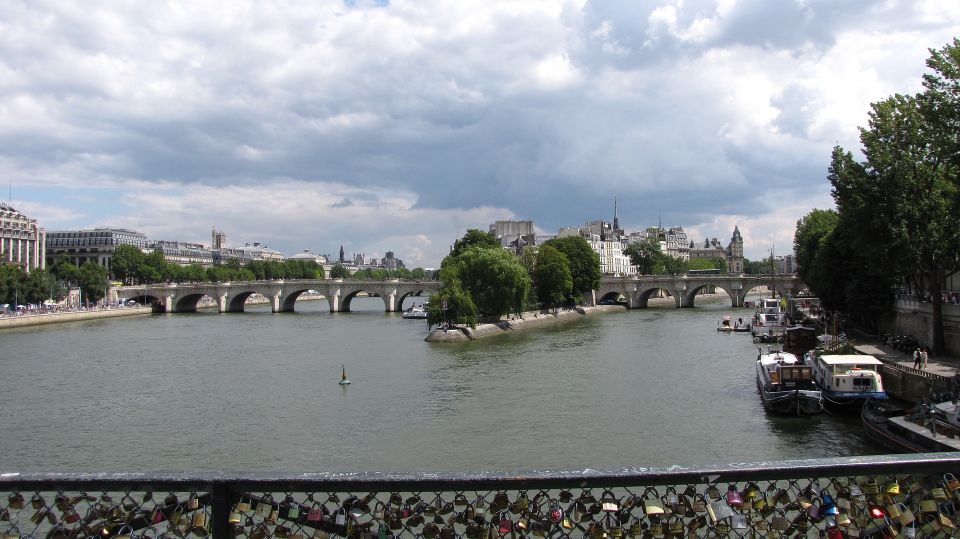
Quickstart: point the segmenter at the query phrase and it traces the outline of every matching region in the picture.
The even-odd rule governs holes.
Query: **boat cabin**
[[[777,364],[768,367],[768,371],[771,383],[775,385],[781,385],[785,387],[792,387],[798,385],[803,384],[812,380],[812,369],[804,365],[797,365],[789,366]]]
[[[847,397],[861,397],[886,398],[881,379],[880,368],[884,363],[870,355],[857,355],[853,354],[831,355],[824,354],[814,358],[812,365],[815,380],[828,394],[841,395]]]

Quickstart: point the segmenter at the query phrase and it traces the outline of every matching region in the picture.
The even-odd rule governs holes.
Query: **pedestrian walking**
[[[921,355],[920,357],[920,347],[916,348],[913,354],[914,363],[913,366],[915,369],[919,367]]]
[[[921,365],[920,368],[922,369],[926,369],[927,365],[928,357],[928,352],[926,348],[925,348],[921,351],[920,356],[920,361]]]

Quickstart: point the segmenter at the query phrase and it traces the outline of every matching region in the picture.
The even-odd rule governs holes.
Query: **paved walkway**
[[[854,333],[852,339],[861,351],[875,355],[880,359],[894,362],[905,367],[912,368],[914,364],[912,353],[908,353],[897,350],[887,345],[882,345],[878,336]],[[952,377],[958,373],[958,365],[960,365],[960,358],[946,355],[936,356],[930,355],[924,371],[946,377]],[[871,351],[866,347],[872,347],[880,352]]]

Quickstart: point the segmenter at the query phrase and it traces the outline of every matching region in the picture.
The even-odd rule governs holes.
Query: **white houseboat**
[[[888,398],[883,386],[880,371],[882,362],[872,356],[848,354],[838,355],[825,354],[819,355],[812,351],[807,354],[805,362],[812,367],[814,379],[821,389],[826,405],[859,407],[867,399],[884,400]]]

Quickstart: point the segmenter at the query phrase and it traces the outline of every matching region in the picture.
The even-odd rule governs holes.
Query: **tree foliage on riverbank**
[[[441,264],[440,277],[444,284],[440,291],[432,297],[428,309],[428,321],[432,324],[446,321],[475,325],[478,316],[490,319],[498,319],[505,314],[516,313],[529,309],[549,309],[579,303],[584,292],[598,287],[601,275],[598,256],[582,237],[566,237],[549,240],[535,250],[526,250],[519,257],[501,247],[499,241],[490,234],[476,229],[471,229],[455,243],[450,253]],[[445,299],[447,307],[446,313],[441,308]]]
[[[960,96],[960,39],[939,50],[932,50],[926,65],[933,71],[923,76],[924,91],[911,96],[898,94],[872,104],[867,128],[860,128],[861,151],[866,160],[857,162],[852,153],[837,145],[833,150],[828,176],[838,216],[831,230],[816,209],[799,222],[795,241],[799,265],[812,281],[806,283],[835,307],[874,319],[891,306],[891,284],[907,285],[927,296],[933,304],[932,347],[936,353],[944,350],[941,289],[945,276],[960,269]]]
[[[111,259],[111,273],[115,279],[128,284],[167,282],[216,282],[284,279],[323,279],[325,275],[324,268],[313,260],[263,260],[251,261],[244,265],[235,259],[228,260],[223,264],[205,268],[198,264],[182,266],[167,261],[160,250],[146,253],[131,245],[119,245]],[[421,267],[411,270],[404,268],[390,270],[383,268],[365,268],[352,273],[342,264],[337,263],[331,269],[329,278],[349,278],[362,280],[411,279],[426,279],[426,273]]]
[[[726,272],[727,266],[726,261],[721,258],[694,258],[686,261],[662,252],[659,240],[654,236],[641,241],[633,242],[624,249],[623,253],[630,258],[632,265],[636,266],[639,275],[677,275],[684,274],[691,270],[716,269]]]

